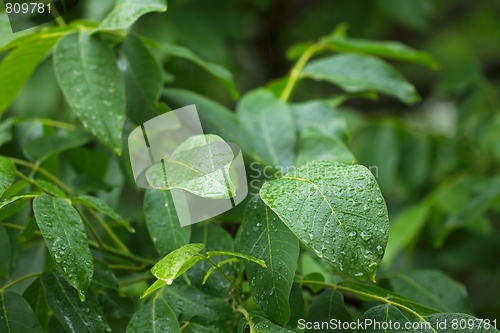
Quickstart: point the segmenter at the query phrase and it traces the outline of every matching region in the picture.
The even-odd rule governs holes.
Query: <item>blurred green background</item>
[[[347,23],[349,37],[379,40],[395,40],[432,54],[442,66],[437,72],[416,65],[393,62],[416,87],[422,98],[422,103],[409,107],[392,98],[380,96],[378,101],[362,99],[350,100],[340,106],[339,111],[345,118],[352,136],[350,145],[359,162],[373,168],[388,204],[393,228],[390,237],[404,245],[393,243],[387,252],[383,269],[387,272],[398,269],[433,268],[442,270],[466,285],[472,300],[475,313],[480,318],[500,319],[500,120],[500,0],[369,0],[363,1],[341,0],[197,0],[170,0],[168,12],[145,15],[134,27],[138,32],[160,43],[169,42],[186,46],[208,61],[224,65],[233,72],[238,88],[244,92],[286,75],[293,63],[286,58],[286,49],[293,44],[316,39],[331,32],[338,24]],[[11,108],[10,115],[64,119],[67,113],[53,72],[51,59],[47,59],[36,71]],[[169,86],[192,90],[233,108],[235,103],[218,81],[192,63],[157,53],[163,64]],[[65,17],[67,21],[78,18],[101,21],[115,3],[111,0],[81,0],[79,6]],[[309,82],[300,84],[292,101],[301,101],[341,93],[329,84]],[[138,202],[121,210],[140,209]],[[30,131],[24,131],[19,141],[24,143]],[[397,227],[398,223],[415,227]],[[128,200],[123,200],[119,205],[126,206]]]

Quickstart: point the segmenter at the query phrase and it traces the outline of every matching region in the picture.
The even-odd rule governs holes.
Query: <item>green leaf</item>
[[[266,263],[265,261],[257,258],[252,255],[245,254],[231,251],[207,251],[206,254],[209,258],[216,256],[232,256],[248,260],[257,264],[264,268],[267,268]]]
[[[231,318],[233,313],[230,305],[225,298],[214,297],[205,293],[194,287],[183,284],[181,285],[177,284],[165,287],[162,292],[162,297],[176,310],[182,313],[188,320],[196,316],[201,317],[212,322],[217,321],[223,321]]]
[[[9,236],[7,232],[4,227],[0,224],[0,276],[7,278],[9,277],[11,265],[11,246]]]
[[[125,112],[125,91],[123,78],[117,66],[115,56],[105,43],[96,37],[89,35],[84,31],[65,36],[55,47],[54,58],[54,66],[59,85],[71,107],[87,129],[102,142],[117,153],[121,155],[122,147],[122,134]]]
[[[97,210],[119,223],[123,226],[130,232],[135,232],[134,228],[119,214],[98,197],[87,195],[82,195],[72,198],[73,203],[80,203],[86,206]]]
[[[152,274],[157,278],[164,281],[169,285],[179,276],[186,271],[200,259],[192,260],[206,246],[203,244],[196,243],[194,244],[188,244],[170,253],[153,266],[151,270]],[[189,267],[183,266],[187,263],[189,263]]]
[[[114,8],[103,20],[96,30],[98,31],[126,29],[136,22],[142,15],[152,12],[163,12],[167,10],[167,5],[166,0],[117,0]]]
[[[93,295],[89,293],[84,302],[80,301],[81,296],[67,283],[59,273],[53,271],[49,272],[44,272],[41,277],[42,282],[47,302],[54,315],[68,332],[75,333],[93,333],[112,332],[106,321],[104,320],[102,311],[97,301]]]
[[[290,318],[288,322],[288,326],[297,327],[299,320],[304,318],[305,310],[305,303],[302,286],[298,283],[293,283],[291,291],[289,300],[290,308]]]
[[[10,142],[12,139],[12,130],[13,118],[7,118],[6,120],[0,123],[0,147],[4,144]]]
[[[426,183],[429,177],[429,174],[431,170],[431,145],[430,141],[427,137],[408,134],[405,138],[401,147],[401,161],[399,167],[399,177],[403,184],[413,191],[417,190]],[[413,154],[407,154],[410,150]]]
[[[161,66],[139,38],[132,34],[128,34],[122,45],[122,58],[127,66],[124,75],[127,100],[127,114],[132,121],[136,124],[141,124],[159,115],[158,101],[160,96],[164,81]]]
[[[313,134],[322,134],[328,136],[334,136],[344,140],[349,138],[345,121],[335,108],[331,107],[325,101],[317,100],[307,102],[291,104],[291,109],[294,117],[298,132],[302,135]]]
[[[44,136],[28,141],[24,147],[24,155],[30,160],[34,162],[42,162],[50,156],[57,153],[73,148],[85,145],[86,143],[90,141],[91,137],[88,133],[82,130],[76,130],[78,131],[70,132],[66,135]]]
[[[146,303],[132,318],[127,327],[127,333],[159,332],[180,333],[181,331],[177,317],[163,297],[160,297],[161,293],[157,293],[150,302]]]
[[[255,325],[254,330],[255,332],[260,333],[292,333],[294,332],[290,330],[279,326],[269,321],[262,321]]]
[[[392,188],[396,180],[398,163],[399,163],[399,143],[397,129],[391,118],[390,122],[374,125],[369,127],[356,138],[354,143],[356,144],[355,154],[360,164],[367,166],[370,170],[374,174],[381,189],[384,194],[389,192]]]
[[[250,135],[247,130],[238,119],[235,114],[224,106],[201,95],[189,91],[177,89],[165,89],[163,95],[168,103],[173,108],[180,108],[188,105],[195,104],[198,112],[199,117],[205,132],[220,136],[225,141],[237,144],[247,156],[254,156],[256,155],[249,146],[250,139]]]
[[[393,261],[403,250],[407,248],[410,243],[414,241],[424,226],[430,212],[429,207],[425,202],[410,206],[407,208],[397,216],[391,224],[389,233],[391,237],[390,237],[385,251],[385,255],[381,265],[389,267]]]
[[[353,321],[352,316],[346,308],[344,304],[344,299],[341,293],[333,289],[328,289],[314,300],[308,313],[307,322],[312,322],[321,324],[321,322],[328,322],[334,319],[343,323],[348,323]],[[319,328],[306,330],[307,333],[312,332],[331,332],[330,329],[324,329],[319,326]],[[339,332],[354,332],[354,329],[340,329]]]
[[[288,105],[277,98],[269,91],[261,88],[250,92],[243,97],[237,107],[237,114],[240,121],[247,128],[249,133],[251,133],[250,144],[253,148],[264,160],[268,165],[276,167],[281,166],[285,168],[293,165],[294,155],[293,149],[295,138],[294,124],[292,114]]]
[[[159,332],[177,333],[181,332],[177,317],[167,302],[163,297],[160,297],[161,293],[157,293],[151,301],[142,306],[136,314],[132,318],[127,327],[127,333]]]
[[[192,136],[176,148],[172,155],[153,165],[146,172],[146,177],[150,185],[154,188],[163,190],[179,188],[190,192],[201,197],[216,199],[227,199],[235,196],[236,192],[236,188],[231,179],[229,173],[230,166],[234,158],[234,154],[230,146],[223,141],[219,136],[211,135],[200,135]]]
[[[0,156],[0,196],[2,196],[5,191],[6,190],[14,183],[16,176],[16,167],[14,163],[8,158]]]
[[[257,195],[250,201],[245,213],[244,223],[239,231],[239,245],[243,253],[254,256],[266,263],[266,269],[252,262],[245,262],[246,273],[254,299],[260,308],[273,319],[284,325],[288,322],[290,315],[290,309],[289,298],[295,273],[299,252],[299,243],[295,236],[264,203]]]
[[[297,145],[298,147],[296,166],[301,166],[307,164],[307,162],[314,160],[326,160],[351,164],[355,163],[356,161],[350,150],[347,147],[339,138],[333,136],[315,135],[314,134],[301,137],[298,141]]]
[[[414,271],[390,273],[390,280],[392,289],[410,300],[443,312],[449,312],[472,313],[471,303],[468,299],[467,291],[463,285],[455,281],[440,271],[430,270],[412,270]]]
[[[63,190],[61,188],[54,184],[50,182],[46,181],[42,179],[36,179],[35,181],[35,185],[40,189],[45,192],[53,196],[55,196],[63,198],[67,198],[67,196]]]
[[[0,202],[0,220],[3,220],[11,216],[17,212],[23,207],[25,203],[36,197],[41,194],[37,193],[22,193],[24,194],[11,197]]]
[[[22,45],[7,54],[0,65],[0,84],[2,88],[0,91],[0,114],[11,104],[34,70],[56,43],[59,40],[60,36],[37,39]]]
[[[23,231],[19,233],[18,238],[20,242],[24,243],[32,239],[32,238],[35,234],[35,233],[38,229],[37,222],[36,224],[36,219],[33,217],[31,217],[26,224]]]
[[[151,238],[155,247],[160,255],[164,256],[173,251],[189,243],[191,232],[191,226],[181,227],[176,211],[172,197],[169,191],[153,190],[148,190],[145,195],[144,202],[144,207],[146,224]]]
[[[68,283],[79,291],[78,293],[83,302],[85,298],[85,293],[91,281],[93,273],[93,260],[87,242],[87,235],[82,221],[80,216],[74,208],[64,199],[52,197],[44,194],[36,198],[33,203],[33,210],[40,230],[43,236],[48,249],[57,266]]]
[[[263,200],[280,218],[301,241],[315,251],[318,256],[325,259],[345,274],[361,280],[375,280],[376,269],[382,258],[387,242],[389,226],[387,208],[374,177],[366,168],[360,165],[348,165],[327,161],[313,161],[276,180],[265,183],[260,192]]]
[[[159,48],[166,53],[171,56],[182,58],[190,61],[196,64],[205,70],[219,80],[227,89],[231,95],[231,97],[235,100],[239,98],[239,92],[236,87],[234,83],[232,74],[229,70],[222,66],[218,64],[207,62],[202,59],[188,48],[178,45],[170,44],[163,41],[160,46],[153,41],[149,40],[147,42],[156,48]]]
[[[43,331],[47,332],[49,324],[50,309],[49,308],[46,299],[45,294],[41,280],[41,278],[36,278],[31,284],[23,293],[23,297],[29,304],[34,313],[38,320]]]
[[[376,322],[380,323],[380,327],[388,327],[388,329],[380,329],[373,324],[367,325],[364,328],[363,332],[370,333],[400,333],[405,324],[411,321],[404,315],[401,312],[397,307],[388,305],[380,305],[371,308],[366,312],[363,315],[360,320],[361,322],[372,323]],[[409,331],[412,332],[417,332],[415,331]]]
[[[106,288],[119,289],[119,283],[118,279],[107,263],[100,260],[94,260],[94,267],[93,282],[97,283]]]
[[[331,35],[322,40],[328,47],[334,51],[367,54],[387,58],[421,64],[435,70],[439,69],[439,65],[433,57],[427,53],[422,51],[418,51],[401,43],[394,41],[375,41],[337,36]]]
[[[0,329],[6,333],[15,333],[26,332],[43,333],[39,323],[30,306],[23,297],[16,293],[8,291],[2,291],[0,294]]]
[[[377,91],[395,97],[407,104],[414,104],[421,100],[414,86],[407,81],[399,72],[390,65],[381,60],[374,57],[355,54],[341,54],[327,57],[312,61],[306,65],[300,75],[304,78],[311,78],[317,80],[330,82],[337,85],[348,92]]]
[[[140,298],[143,298],[154,292],[163,287],[167,284],[166,283],[164,280],[157,280],[142,294]]]

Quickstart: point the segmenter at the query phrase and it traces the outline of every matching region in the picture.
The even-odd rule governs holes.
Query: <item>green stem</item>
[[[127,246],[123,244],[119,238],[108,225],[101,217],[101,216],[91,208],[90,207],[86,207],[87,209],[94,217],[102,227],[108,235],[119,248],[127,253],[128,253],[132,252],[127,248]]]
[[[100,237],[95,229],[91,223],[88,219],[79,209],[75,207],[75,208],[81,217],[87,227],[94,238],[97,242],[99,247],[99,249],[103,249],[107,246],[106,245]]]
[[[395,306],[407,311],[415,316],[420,320],[424,322],[427,322],[419,313],[404,305],[396,302],[394,302],[389,299],[385,297],[374,295],[347,287],[336,284],[326,283],[328,282],[314,281],[300,280],[299,283],[304,284],[314,284],[332,288],[350,293],[356,295],[368,298],[375,300],[380,301],[389,305]],[[438,333],[432,327],[431,328],[434,333]]]
[[[38,122],[44,125],[65,129],[71,131],[75,130],[75,125],[70,124],[55,120],[43,118],[15,118],[14,123],[13,121],[14,124],[21,123],[27,121],[33,121]],[[66,33],[52,34],[50,34],[50,36],[55,35],[67,35],[67,31]],[[49,34],[46,34],[45,37],[49,36]]]
[[[232,286],[238,291],[240,291],[240,287],[223,271],[219,265],[209,258],[201,254],[198,254],[199,257],[208,262],[224,277],[227,281],[229,281]]]
[[[15,164],[22,165],[31,168],[33,171],[38,172],[42,174],[48,178],[60,187],[64,189],[68,194],[72,194],[73,190],[60,180],[49,172],[39,166],[29,162],[19,159],[11,157],[9,157]]]
[[[310,46],[301,56],[291,71],[285,89],[284,89],[280,98],[285,103],[289,98],[291,94],[303,68],[307,62],[312,56],[315,53],[323,48],[322,44],[315,43]]]
[[[66,23],[59,12],[55,6],[51,5],[50,9],[51,9],[50,15],[51,13],[56,22],[59,26],[66,26]],[[45,1],[43,2],[47,4],[47,1]]]
[[[30,278],[37,277],[43,273],[41,272],[36,272],[38,273],[34,273],[28,274],[17,279],[0,288],[0,292],[10,288],[15,285],[21,282]]]
[[[181,331],[186,328],[190,325],[190,324],[189,320],[188,322],[185,322],[180,328]]]
[[[237,311],[243,314],[249,325],[250,329],[250,333],[254,333],[255,331],[255,324],[254,324],[252,319],[246,309],[241,306],[238,306],[234,309]]]

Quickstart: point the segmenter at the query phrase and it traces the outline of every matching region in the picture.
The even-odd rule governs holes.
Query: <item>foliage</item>
[[[479,302],[468,295],[473,277],[479,279],[473,290],[483,282],[498,279],[498,230],[499,203],[500,121],[497,88],[477,69],[461,74],[462,85],[452,82],[454,71],[435,45],[436,58],[398,42],[348,37],[344,23],[327,34],[313,24],[285,53],[294,63],[286,75],[275,75],[271,81],[254,84],[256,73],[248,73],[248,81],[218,63],[236,67],[223,56],[228,52],[220,37],[242,38],[223,25],[235,25],[245,9],[238,7],[215,28],[186,14],[193,4],[168,4],[185,21],[168,16],[166,0],[122,1],[114,3],[90,1],[85,13],[76,9],[68,24],[35,28],[19,36],[6,33],[6,13],[0,13],[0,112],[4,112],[0,133],[0,332],[295,332],[322,332],[326,329],[301,325],[306,322],[356,323],[358,319],[414,325],[409,332],[497,332],[495,318],[477,319],[498,313],[498,288],[491,287],[492,299]],[[206,135],[185,144],[193,147],[200,140],[237,143],[244,155],[251,193],[240,206],[201,223],[181,228],[170,190],[142,190],[136,186],[131,172],[126,136],[147,119],[195,103]],[[416,31],[424,31],[429,22],[427,1],[408,1],[406,7],[394,1],[371,1],[378,14]],[[221,187],[222,195],[234,196],[235,187],[206,175],[184,189],[203,197],[206,187]],[[444,73],[435,96],[419,95],[421,79],[441,67]],[[147,178],[160,189],[164,171],[157,167],[148,170]],[[273,1],[243,1],[254,10],[271,11]],[[377,99],[389,112],[367,116],[353,107],[375,109]],[[329,6],[325,0],[307,16],[322,21],[322,12]],[[465,270],[467,287],[449,276]],[[262,86],[239,95],[238,86]],[[350,5],[341,1],[349,22]],[[213,8],[199,7],[204,10],[217,18]],[[187,172],[181,167],[172,167],[180,175]],[[200,40],[199,31],[205,32],[207,41]],[[357,331],[380,332],[372,327]],[[457,107],[445,98],[459,100]],[[456,66],[473,63],[468,58]],[[349,324],[343,331],[356,332]]]

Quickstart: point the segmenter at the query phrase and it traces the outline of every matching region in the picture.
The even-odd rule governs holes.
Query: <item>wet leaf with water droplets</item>
[[[151,301],[143,305],[134,315],[128,325],[126,332],[131,333],[157,332],[160,333],[179,333],[181,332],[177,317],[165,299],[161,296],[161,292],[158,292]]]
[[[188,244],[170,253],[154,265],[151,270],[154,276],[170,285],[175,279],[186,271],[196,263],[201,258],[196,255],[204,248],[205,244],[194,243],[196,244]]]
[[[93,260],[87,243],[87,239],[84,225],[78,212],[64,199],[52,197],[48,195],[44,194],[35,199],[33,203],[33,208],[36,220],[40,230],[44,238],[48,249],[57,266],[68,283],[78,290],[80,297],[84,299],[86,291],[91,281],[93,273]]]
[[[377,249],[377,245],[385,248],[388,236],[387,232],[383,233],[379,230],[388,231],[389,227],[387,208],[384,202],[377,203],[376,198],[382,197],[375,179],[368,169],[360,165],[349,165],[328,161],[312,161],[279,179],[265,183],[261,190],[261,196],[263,200],[299,238],[305,244],[315,251],[318,256],[325,259],[344,273],[362,280],[374,280],[376,273],[376,267],[383,257]],[[356,233],[365,235],[354,239],[348,236]],[[366,205],[371,210],[365,210]]]
[[[268,268],[264,268],[254,262],[245,262],[246,271],[253,297],[261,309],[273,319],[284,325],[288,322],[290,315],[290,309],[289,298],[292,286],[299,253],[299,243],[296,237],[271,209],[266,206],[257,195],[253,200],[250,201],[245,213],[244,223],[240,229],[238,236],[240,249],[243,253],[254,256],[264,261]],[[263,224],[258,230],[254,231],[254,226],[259,223]]]
[[[26,300],[19,294],[9,291],[0,291],[0,328],[1,332],[10,333],[26,332],[41,333],[43,332],[36,317]]]
[[[105,319],[101,308],[96,298],[89,292],[84,302],[81,302],[81,295],[70,286],[57,271],[51,271],[42,273],[41,279],[47,302],[54,315],[68,332],[75,333],[95,333],[112,332]]]
[[[181,227],[176,211],[172,197],[169,191],[153,190],[148,190],[145,195],[144,204],[145,218],[147,227],[151,238],[155,247],[160,255],[164,256],[172,251],[181,247],[189,243],[191,232],[191,225]]]
[[[54,52],[54,66],[58,82],[69,104],[83,124],[89,131],[108,147],[120,154],[122,149],[122,135],[125,113],[125,95],[124,80],[117,66],[115,57],[113,52],[105,43],[95,36],[89,35],[85,30],[65,36],[59,41]],[[114,93],[109,92],[110,87],[114,89]]]

